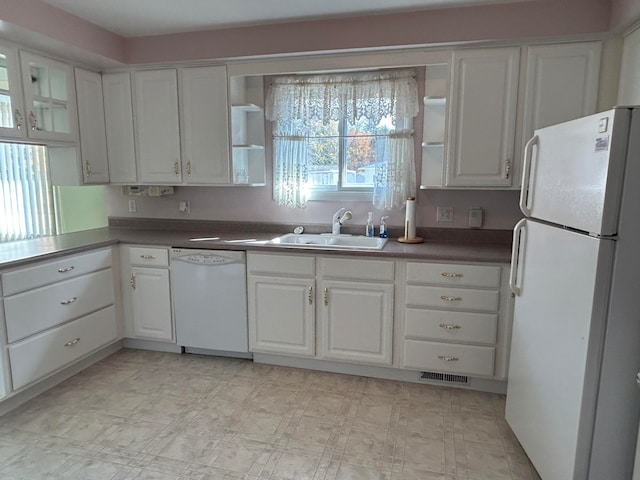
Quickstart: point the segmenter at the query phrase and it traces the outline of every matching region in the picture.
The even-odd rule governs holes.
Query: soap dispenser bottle
[[[380,220],[380,224],[379,235],[380,238],[388,238],[388,234],[386,222],[388,216],[382,216]]]
[[[373,216],[372,218],[373,213],[372,212],[368,212],[368,216],[366,226],[366,236],[369,237],[373,237],[374,235],[374,231]]]

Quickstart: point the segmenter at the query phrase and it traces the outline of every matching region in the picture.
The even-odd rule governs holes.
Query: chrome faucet
[[[332,218],[332,235],[339,235],[340,233],[341,227],[344,222],[352,218],[352,212],[345,209],[345,208],[341,208],[336,212],[335,212]]]

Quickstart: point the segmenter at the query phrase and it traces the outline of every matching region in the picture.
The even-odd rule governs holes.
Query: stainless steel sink
[[[280,245],[292,247],[309,248],[338,249],[351,249],[382,250],[388,239],[384,238],[360,236],[358,235],[346,235],[342,234],[338,235],[326,234],[287,234],[272,239],[266,244]]]

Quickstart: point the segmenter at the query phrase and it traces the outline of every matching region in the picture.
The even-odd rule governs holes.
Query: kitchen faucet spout
[[[352,212],[345,209],[345,208],[341,208],[335,212],[332,218],[332,234],[336,235],[340,234],[341,227],[344,222],[352,218]]]

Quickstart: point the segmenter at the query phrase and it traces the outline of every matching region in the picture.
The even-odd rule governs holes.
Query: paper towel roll
[[[407,200],[406,205],[405,228],[405,239],[412,239],[416,238],[416,218],[415,201],[415,197],[411,196]]]

